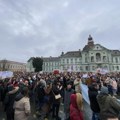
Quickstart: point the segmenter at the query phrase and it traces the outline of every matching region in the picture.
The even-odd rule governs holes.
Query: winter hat
[[[102,87],[101,88],[101,93],[103,93],[108,94],[108,88],[104,86]]]

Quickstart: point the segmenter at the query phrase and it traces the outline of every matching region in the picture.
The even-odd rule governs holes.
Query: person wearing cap
[[[119,117],[120,108],[120,104],[115,97],[112,96],[108,94],[108,88],[104,86],[101,87],[101,92],[100,93],[97,97],[98,103],[100,107],[100,119],[103,120],[104,120],[104,117],[107,119],[105,120],[110,119],[114,117],[117,118]]]

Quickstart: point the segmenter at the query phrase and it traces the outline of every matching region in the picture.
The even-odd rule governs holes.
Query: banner
[[[88,74],[84,74],[83,73],[82,78],[88,78]]]
[[[13,72],[9,71],[0,71],[0,78],[4,79],[7,78],[13,77]]]
[[[90,103],[88,95],[88,86],[83,84],[80,84],[80,85],[82,92],[83,99],[90,105]]]
[[[103,68],[99,68],[96,70],[96,73],[104,74],[103,75],[108,73],[109,71],[107,69]]]

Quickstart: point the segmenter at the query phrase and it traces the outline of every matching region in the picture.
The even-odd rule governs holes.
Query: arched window
[[[114,67],[113,65],[113,69],[114,71]]]
[[[117,64],[118,62],[118,58],[116,56],[115,60]]]
[[[83,70],[82,66],[80,66],[80,70]]]
[[[75,63],[77,63],[77,58],[75,58]]]
[[[67,64],[69,64],[69,59],[67,59]]]
[[[92,66],[92,70],[95,70],[95,66]]]
[[[76,70],[77,72],[78,68],[76,65]]]
[[[106,62],[107,59],[106,56],[103,56],[103,62]]]
[[[119,70],[119,66],[116,66],[116,69]]]
[[[96,53],[96,60],[97,62],[101,61],[101,54],[100,53]]]
[[[91,56],[91,62],[94,62],[94,56]]]
[[[85,57],[85,63],[89,62],[88,61],[87,57]]]
[[[106,66],[104,66],[104,69],[108,69],[108,67]]]
[[[73,63],[73,59],[71,57],[71,63]]]
[[[86,71],[90,70],[89,69],[89,66],[86,66]]]
[[[63,60],[63,64],[65,62],[64,58]]]

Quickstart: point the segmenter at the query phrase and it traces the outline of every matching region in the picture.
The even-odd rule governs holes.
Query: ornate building
[[[18,62],[6,60],[0,60],[0,71],[6,71],[19,72],[17,71],[21,72],[25,72],[26,70],[26,65],[27,64]]]
[[[83,72],[95,72],[97,68],[101,68],[108,71],[112,72],[116,72],[120,71],[120,51],[118,50],[111,50],[106,48],[99,44],[94,44],[93,38],[89,34],[88,41],[88,42],[83,49],[83,50],[74,51],[70,51],[66,53],[62,52],[62,54],[58,57],[53,57],[43,58],[43,71],[47,72],[51,72],[55,69],[58,69],[62,71],[66,71]]]

